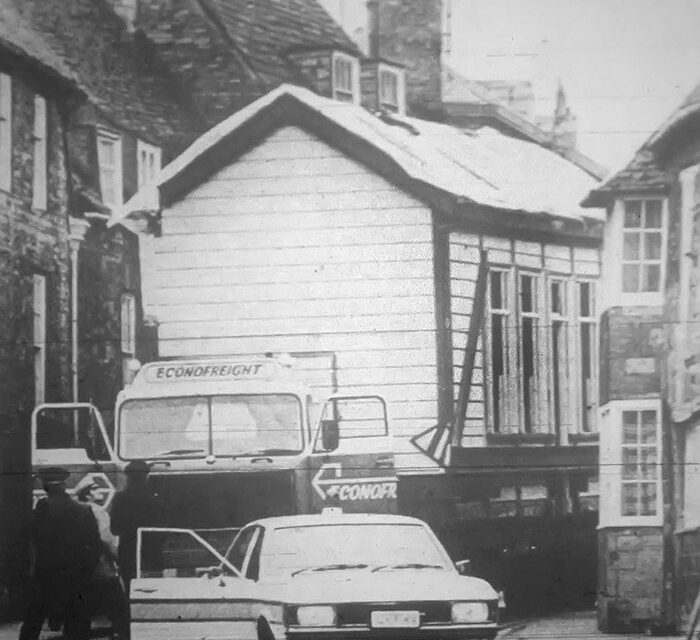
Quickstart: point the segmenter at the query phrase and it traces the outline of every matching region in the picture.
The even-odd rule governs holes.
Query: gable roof
[[[682,102],[650,137],[646,144],[649,148],[654,149],[658,148],[682,126],[690,119],[700,115],[700,83],[684,98]]]
[[[518,216],[531,214],[574,221],[602,220],[605,213],[582,209],[577,203],[598,182],[581,168],[537,144],[510,137],[488,128],[467,132],[443,124],[410,118],[381,119],[360,107],[327,99],[301,87],[282,85],[211,129],[163,169],[156,184],[142,190],[115,217],[113,222],[118,222],[133,211],[160,208],[162,201],[176,200],[206,179],[234,156],[236,147],[254,132],[253,144],[275,129],[288,124],[300,124],[312,129],[320,123],[326,123],[337,144],[352,144],[355,140],[362,149],[389,164],[405,185],[424,186],[437,207],[445,198],[456,204],[470,203]]]

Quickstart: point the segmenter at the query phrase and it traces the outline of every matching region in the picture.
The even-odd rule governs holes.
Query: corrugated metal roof
[[[214,127],[196,141],[161,172],[158,185],[171,181],[187,169],[199,157],[235,131],[258,113],[284,96],[291,96],[307,108],[330,120],[349,133],[359,137],[387,155],[411,178],[441,190],[455,197],[500,210],[548,215],[563,218],[604,220],[603,210],[583,209],[579,204],[585,195],[598,184],[587,172],[553,152],[537,144],[509,137],[489,128],[468,132],[446,125],[417,119],[392,116],[390,123],[360,107],[325,98],[301,87],[282,85]],[[137,209],[158,208],[156,185],[138,194],[118,216],[124,216]]]

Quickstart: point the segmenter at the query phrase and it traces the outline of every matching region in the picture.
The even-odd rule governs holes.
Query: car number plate
[[[418,611],[373,611],[371,614],[371,623],[372,627],[383,628],[416,628],[420,626],[420,615]]]

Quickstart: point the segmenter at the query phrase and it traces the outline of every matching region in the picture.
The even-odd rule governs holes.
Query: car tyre
[[[257,625],[257,632],[258,640],[275,640],[274,636],[267,621],[263,618],[258,618]]]

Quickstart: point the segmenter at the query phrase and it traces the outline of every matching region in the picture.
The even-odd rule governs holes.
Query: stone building
[[[603,255],[603,316],[601,324],[601,470],[599,544],[599,616],[602,627],[611,629],[644,626],[684,627],[700,587],[698,563],[700,513],[697,442],[698,381],[697,368],[698,340],[696,322],[699,311],[696,283],[699,275],[697,258],[700,169],[700,89],[696,88],[638,151],[629,165],[592,192],[583,205],[608,208]]]

